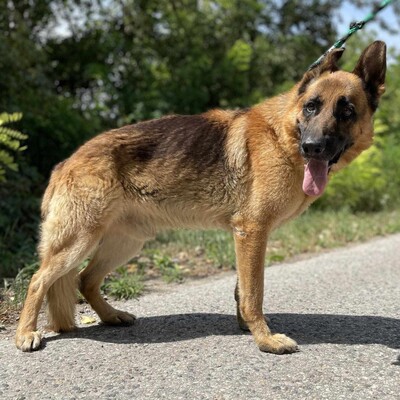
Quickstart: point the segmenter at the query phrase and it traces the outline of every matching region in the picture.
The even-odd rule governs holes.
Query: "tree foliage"
[[[154,0],[94,1],[70,0],[10,0],[0,4],[0,32],[4,33],[0,46],[0,108],[24,112],[23,131],[29,133],[27,159],[46,176],[54,164],[69,155],[77,145],[102,129],[170,113],[197,113],[213,107],[236,107],[250,105],[278,91],[284,82],[298,79],[309,63],[321,53],[336,36],[332,18],[339,1],[285,1],[245,0],[241,1],[177,0],[162,2]]]

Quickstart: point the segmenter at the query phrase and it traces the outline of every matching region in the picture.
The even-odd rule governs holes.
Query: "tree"
[[[81,143],[100,129],[96,115],[84,115],[72,97],[59,95],[54,81],[53,68],[46,43],[49,39],[52,25],[56,21],[52,6],[54,2],[46,0],[13,0],[0,3],[0,32],[2,39],[0,43],[0,110],[7,110],[11,112],[23,112],[24,118],[20,125],[21,131],[29,134],[25,156],[28,163],[36,167],[44,176],[48,176],[50,170],[59,160],[65,158]]]

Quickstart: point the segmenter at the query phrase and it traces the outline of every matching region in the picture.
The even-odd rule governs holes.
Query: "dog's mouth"
[[[329,165],[329,161],[313,159],[311,159],[304,165],[304,175],[302,188],[303,188],[304,193],[310,196],[318,196],[322,195],[324,191],[328,181]]]
[[[305,194],[312,196],[318,196],[322,195],[325,189],[328,182],[328,175],[330,171],[332,165],[338,162],[340,158],[345,151],[347,146],[344,146],[332,159],[328,160],[318,159],[312,158],[307,160],[306,164],[304,166],[304,175],[302,188]]]
[[[304,175],[302,187],[304,193],[310,196],[318,196],[322,195],[328,182],[328,176],[332,166],[338,162],[342,156],[353,144],[351,135],[338,132],[331,136],[320,135],[322,138],[321,142],[311,140],[307,142],[307,137],[305,129],[298,120],[298,132],[300,140],[300,152],[305,161],[304,170]]]

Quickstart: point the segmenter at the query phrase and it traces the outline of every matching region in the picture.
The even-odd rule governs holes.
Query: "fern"
[[[8,168],[17,172],[18,166],[15,161],[13,153],[22,151],[26,149],[26,146],[22,146],[21,143],[23,140],[27,139],[27,135],[23,134],[20,132],[9,127],[4,125],[19,121],[22,117],[22,113],[16,113],[10,114],[6,113],[2,113],[0,116],[0,182],[5,180],[5,169]]]

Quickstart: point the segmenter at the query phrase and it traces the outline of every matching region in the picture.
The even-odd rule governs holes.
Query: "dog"
[[[105,276],[115,268],[125,263],[138,253],[146,241],[155,237],[159,230],[174,228],[220,228],[232,231],[234,237],[238,278],[235,292],[238,325],[245,330],[250,330],[260,350],[278,354],[296,352],[298,343],[285,335],[271,332],[263,315],[264,263],[268,236],[274,229],[303,212],[322,194],[331,174],[346,166],[373,142],[373,115],[385,90],[386,58],[386,44],[376,40],[364,50],[352,72],[341,71],[336,64],[344,49],[329,52],[320,65],[306,72],[301,79],[291,90],[245,110],[214,110],[198,115],[172,115],[105,132],[85,143],[69,158],[55,167],[42,202],[41,239],[38,247],[41,263],[39,270],[32,278],[16,332],[16,346],[23,351],[32,351],[40,348],[41,336],[37,329],[37,317],[44,299],[47,294],[49,327],[56,332],[73,330],[77,288],[106,325],[133,324],[135,315],[115,309],[102,298],[99,288]],[[90,264],[78,274],[77,266],[90,256]]]

